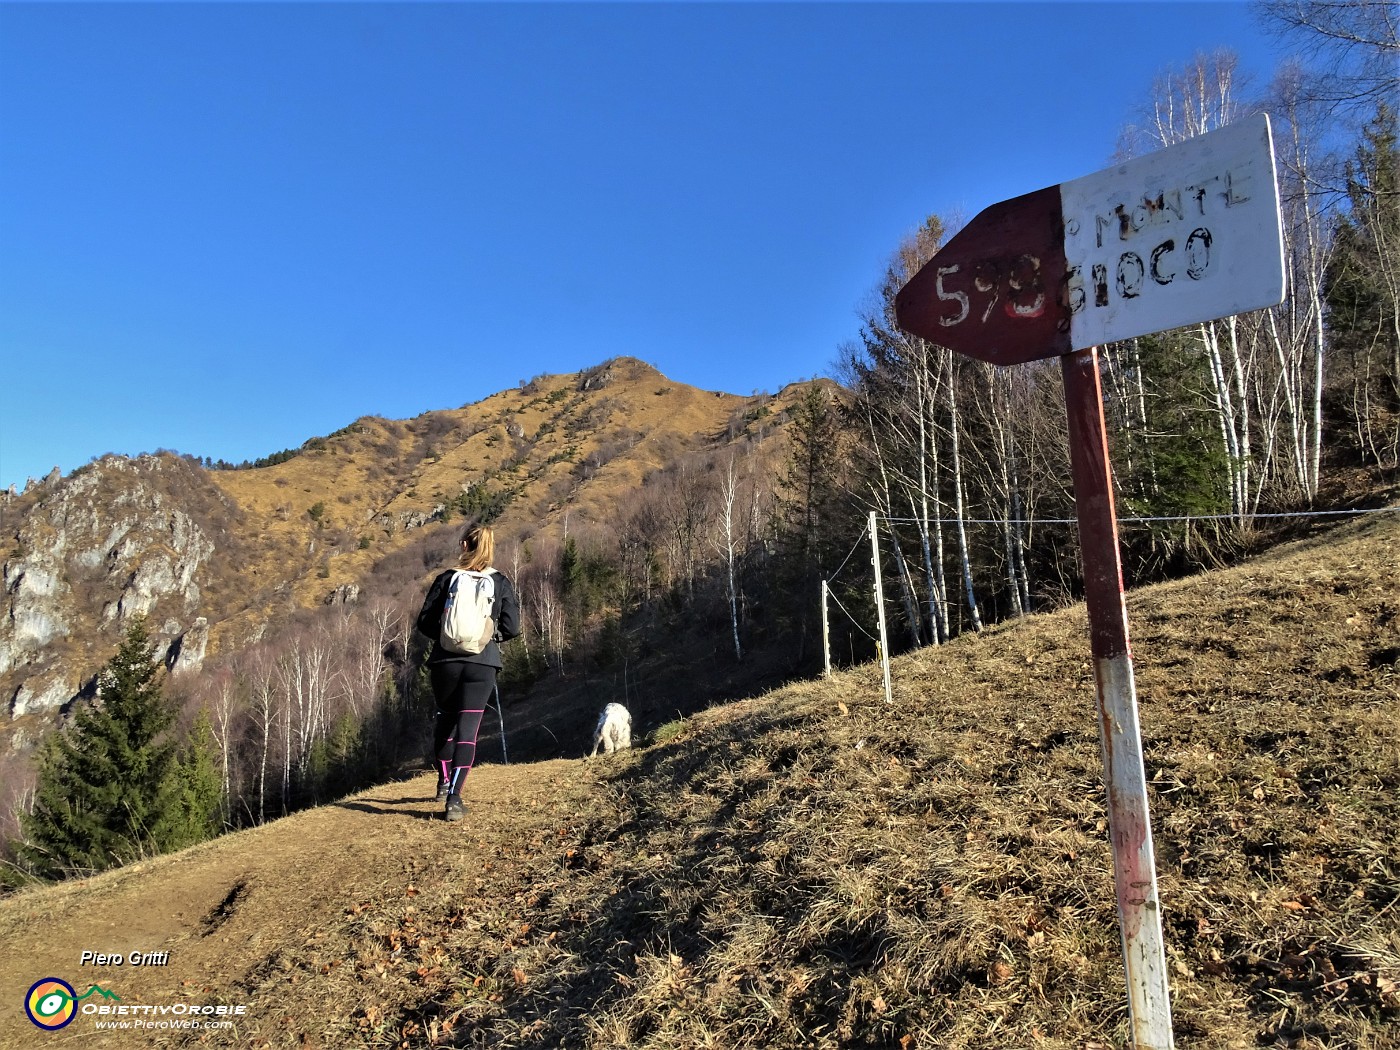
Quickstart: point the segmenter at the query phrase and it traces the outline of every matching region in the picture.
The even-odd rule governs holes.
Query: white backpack
[[[475,655],[481,653],[493,639],[497,627],[492,613],[495,594],[494,568],[482,572],[457,569],[449,586],[441,627],[440,643],[447,651],[460,655]]]

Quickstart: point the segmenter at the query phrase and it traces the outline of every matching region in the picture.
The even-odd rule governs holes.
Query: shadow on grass
[[[692,967],[717,948],[708,885],[745,877],[726,866],[751,857],[774,835],[768,820],[735,820],[744,806],[773,781],[762,770],[783,771],[791,764],[783,748],[751,776],[715,780],[713,762],[722,748],[737,761],[754,756],[753,742],[778,736],[809,742],[811,751],[833,746],[819,736],[812,713],[791,709],[766,707],[615,759],[600,762],[601,779],[631,811],[588,819],[558,865],[533,875],[550,888],[536,892],[586,895],[595,882],[590,876],[605,871],[604,848],[614,843],[664,855],[664,862],[652,871],[644,864],[606,867],[605,881],[613,889],[597,900],[580,900],[572,911],[587,918],[552,926],[547,935],[568,968],[545,974],[491,1011],[472,1031],[472,1039],[523,1048],[582,1046],[597,1038],[596,1021],[608,1013],[626,1017],[632,1041],[645,1040],[658,1022],[654,1012],[627,1009],[651,962],[679,957]],[[883,961],[890,935],[881,922],[868,916],[803,947],[803,957],[822,969],[822,958],[839,961],[844,981],[875,970]],[[805,999],[803,1025],[835,1025],[845,1005],[839,988],[822,986],[825,994]],[[801,897],[770,892],[755,899],[770,923],[790,929],[802,919]],[[691,836],[664,803],[690,794],[707,797],[703,834]],[[460,1001],[451,990],[419,1003],[404,1019],[426,1026],[453,1013]],[[741,978],[739,995],[758,994],[750,985],[769,978],[755,972]],[[500,955],[491,962],[509,975],[514,961]],[[579,882],[557,886],[560,870],[578,875]],[[685,885],[681,900],[674,899],[679,872]]]
[[[437,809],[426,811],[416,808],[399,808],[403,807],[418,807],[426,803],[432,803],[433,799],[416,795],[404,798],[361,798],[335,802],[331,806],[376,815],[385,815],[406,816],[422,820],[442,820],[442,813]]]

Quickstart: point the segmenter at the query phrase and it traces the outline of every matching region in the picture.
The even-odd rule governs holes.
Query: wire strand
[[[865,629],[855,617],[850,614],[840,602],[833,591],[828,586],[827,593],[836,605],[846,616],[856,628],[869,639],[878,645],[878,640]]]
[[[833,582],[839,575],[864,540],[868,534],[868,525],[863,528],[860,536],[846,557],[836,571],[828,577],[828,583]]]
[[[1382,513],[1392,513],[1400,511],[1400,505],[1391,507],[1344,510],[1256,513],[1246,516],[1250,519],[1267,519],[1352,516]],[[1239,520],[1240,516],[1229,514],[1207,515],[1147,516],[1117,517],[1118,523],[1147,523],[1233,520]],[[1011,519],[963,518],[963,524],[1016,524],[1021,525],[1076,524],[1078,519],[1067,518],[1051,519]],[[924,519],[912,518],[882,518],[892,524],[918,524]],[[959,519],[941,518],[931,518],[926,520],[930,524],[956,524]]]

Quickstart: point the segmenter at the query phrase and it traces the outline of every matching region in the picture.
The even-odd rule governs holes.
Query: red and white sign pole
[[[1281,225],[1271,134],[1267,116],[1261,115],[1108,170],[993,205],[974,217],[895,297],[899,326],[930,341],[994,364],[1007,365],[1061,356],[1072,470],[1096,683],[1115,882],[1131,1020],[1131,1050],[1170,1050],[1174,1046],[1161,918],[1098,363],[1098,345],[1281,303],[1285,290]]]
[[[1112,487],[1096,346],[1061,357],[1069,432],[1072,471],[1093,656],[1118,912],[1135,1050],[1169,1050],[1173,1045],[1168,984],[1145,774]]]

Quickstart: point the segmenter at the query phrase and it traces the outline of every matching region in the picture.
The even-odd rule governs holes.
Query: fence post
[[[828,581],[821,580],[821,608],[822,634],[824,658],[824,677],[829,679],[831,675],[831,657],[828,604]]]
[[[872,545],[872,563],[874,570],[874,593],[878,617],[879,635],[879,653],[882,666],[885,697],[887,703],[892,703],[892,688],[883,591],[876,516],[876,511],[871,510],[869,514],[869,527]]]

